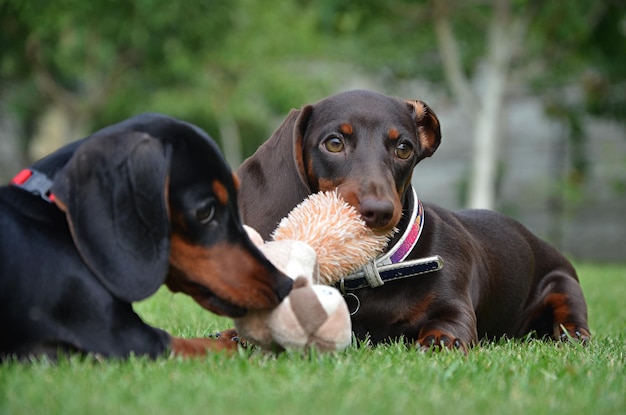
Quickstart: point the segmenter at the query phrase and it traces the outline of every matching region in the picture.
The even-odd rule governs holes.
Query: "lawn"
[[[74,357],[52,364],[45,361],[27,364],[10,363],[0,367],[0,414],[159,414],[421,414],[443,413],[476,414],[569,414],[573,413],[626,414],[625,334],[626,330],[626,266],[579,264],[578,269],[590,309],[590,323],[594,338],[589,346],[535,341],[507,341],[475,348],[466,356],[456,352],[421,353],[398,344],[378,347],[353,347],[335,355],[285,353],[275,357],[243,350],[236,356],[216,354],[203,359],[189,361],[165,357],[155,361],[133,358],[128,361],[98,361]],[[203,311],[186,297],[162,289],[153,298],[136,305],[137,311],[148,321],[180,336],[202,336],[230,327],[230,320],[215,317]]]

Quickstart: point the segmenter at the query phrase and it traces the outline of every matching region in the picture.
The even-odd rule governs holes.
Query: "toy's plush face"
[[[337,290],[331,287],[311,284],[310,280],[304,277],[298,277],[290,294],[279,306],[270,312],[255,313],[235,320],[236,327],[241,337],[258,345],[265,349],[274,350],[283,350],[288,349],[303,350],[313,347],[321,351],[335,351],[343,349],[351,343],[351,325],[347,307],[340,294]]]
[[[299,347],[304,347],[309,339],[307,328],[321,325],[327,317],[326,313],[320,312],[316,297],[309,280],[304,277],[299,277],[294,282],[294,287],[291,293],[292,298],[286,299],[272,311],[251,314],[245,317],[235,320],[236,329],[241,337],[265,349],[282,351],[288,348]],[[314,311],[305,315],[305,310]],[[304,322],[299,321],[304,316]],[[286,339],[288,344],[282,344]]]
[[[240,337],[269,350],[297,349],[302,350],[312,346],[321,351],[335,351],[347,347],[351,341],[351,324],[348,309],[340,293],[332,287],[312,284],[318,277],[317,257],[315,251],[306,243],[293,240],[274,241],[263,244],[262,238],[253,230],[249,228],[247,230],[252,239],[266,256],[276,267],[294,280],[293,290],[275,309],[249,313],[244,317],[235,319],[235,325]]]
[[[294,283],[298,288],[280,304],[278,309],[289,306],[290,310],[274,313],[269,325],[274,328],[273,335],[276,342],[287,349],[305,349],[313,346],[320,351],[336,351],[346,348],[351,342],[351,322],[346,304],[338,290],[328,286],[318,285],[311,285],[309,281],[299,277]]]

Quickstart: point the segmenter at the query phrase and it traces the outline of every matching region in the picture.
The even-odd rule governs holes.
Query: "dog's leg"
[[[432,315],[435,317],[431,319],[420,329],[416,344],[421,350],[448,348],[446,349],[458,349],[466,353],[471,346],[477,342],[476,321],[475,315],[471,307],[467,306],[456,307],[453,305],[448,305]]]
[[[233,329],[219,333],[218,338],[196,338],[186,339],[172,336],[171,341],[170,348],[173,355],[184,357],[195,357],[204,356],[211,352],[219,351],[234,352],[238,347],[238,341],[237,332]]]
[[[557,269],[546,275],[542,281],[542,285],[538,290],[537,300],[529,308],[516,334],[520,337],[533,332],[540,337],[549,336],[555,340],[575,340],[587,342],[591,337],[587,321],[587,306],[579,282],[567,269]]]
[[[578,340],[584,342],[589,341],[591,337],[587,322],[587,317],[586,306],[579,286],[570,279],[562,281],[566,284],[570,286],[564,293],[554,292],[546,296],[544,300],[545,307],[552,310],[553,318],[552,337],[556,340]]]

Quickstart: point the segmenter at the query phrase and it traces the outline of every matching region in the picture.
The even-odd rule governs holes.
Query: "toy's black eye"
[[[196,210],[195,215],[197,220],[202,224],[207,224],[213,220],[215,215],[215,207],[213,203],[208,203]]]
[[[324,141],[323,144],[326,149],[327,150],[332,153],[338,153],[344,150],[344,144],[343,140],[339,137],[335,136],[331,136]]]
[[[413,147],[406,143],[399,143],[395,148],[394,152],[397,157],[401,159],[405,160],[411,157],[413,153]]]

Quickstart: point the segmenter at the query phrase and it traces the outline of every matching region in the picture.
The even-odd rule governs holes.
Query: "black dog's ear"
[[[143,299],[155,292],[164,281],[168,270],[169,256],[169,222],[166,195],[171,151],[158,140],[144,133],[130,132],[90,138],[79,147],[67,164],[55,177],[53,188],[57,203],[66,213],[75,244],[82,258],[104,286],[116,297],[127,302]]]
[[[417,100],[409,100],[407,102],[414,118],[419,141],[421,148],[420,158],[429,157],[434,153],[440,144],[441,140],[441,132],[439,120],[435,114],[425,102]]]

